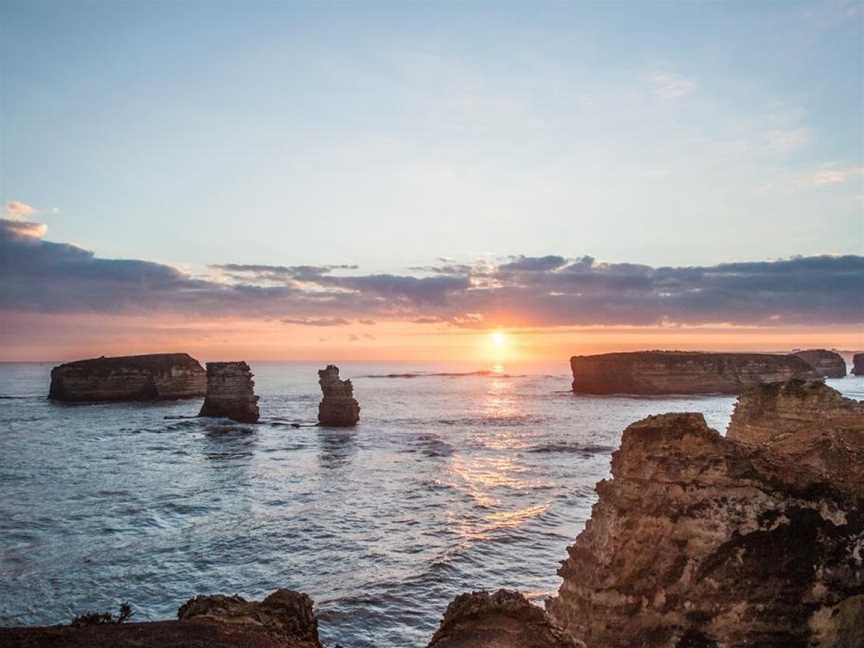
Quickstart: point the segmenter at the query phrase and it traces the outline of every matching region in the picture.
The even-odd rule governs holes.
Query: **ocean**
[[[702,411],[711,427],[724,431],[735,401],[727,396],[635,398],[572,395],[566,364],[556,373],[522,375],[444,375],[434,367],[342,365],[342,377],[352,377],[362,409],[360,426],[349,431],[314,427],[320,398],[316,370],[324,365],[252,363],[262,417],[258,426],[195,417],[201,400],[140,404],[61,405],[46,400],[51,364],[0,364],[0,625],[64,624],[83,611],[112,611],[128,600],[138,621],[175,617],[178,606],[195,594],[225,593],[259,599],[279,587],[305,591],[316,601],[323,642],[353,648],[425,646],[449,602],[461,592],[512,587],[539,601],[558,589],[557,566],[590,515],[596,482],[608,476],[610,459],[625,426],[648,415],[673,411]],[[851,397],[864,398],[864,378],[849,377],[827,382]]]

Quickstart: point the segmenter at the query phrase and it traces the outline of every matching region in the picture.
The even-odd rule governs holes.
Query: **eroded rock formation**
[[[820,376],[830,378],[841,378],[846,376],[847,370],[845,361],[841,355],[835,352],[823,349],[811,349],[797,352],[793,354],[806,362],[815,369]]]
[[[584,648],[584,644],[575,641],[553,624],[548,615],[540,608],[531,604],[523,595],[517,592],[502,589],[493,593],[481,592],[460,595],[448,606],[440,625],[427,648]]]
[[[818,379],[818,373],[802,359],[794,356],[742,353],[713,353],[666,351],[627,352],[571,357],[571,366],[573,377],[572,388],[574,392],[596,394],[679,394],[718,393],[739,394],[746,386],[797,379]]]
[[[209,362],[207,366],[207,387],[205,400],[198,416],[215,417],[226,417],[239,422],[250,423],[256,423],[259,417],[258,398],[254,393],[254,385],[253,376],[247,363],[243,362]]]
[[[325,369],[318,371],[319,381],[323,396],[319,406],[318,420],[320,425],[334,427],[348,427],[355,426],[359,419],[360,405],[353,397],[353,386],[350,379],[340,380],[338,367],[329,364]]]
[[[852,374],[860,376],[860,375],[864,375],[864,353],[856,353],[853,357],[853,367],[851,371]]]
[[[649,417],[628,427],[612,462],[612,479],[597,484],[599,499],[585,528],[570,548],[559,573],[564,579],[557,596],[547,606],[554,619],[587,645],[614,648],[756,647],[765,648],[851,646],[861,637],[857,621],[864,616],[864,498],[860,465],[864,439],[859,403],[850,403],[825,385],[797,383],[785,386],[760,386],[742,395],[727,439],[707,426],[701,414],[670,414]]]
[[[321,648],[312,601],[307,595],[286,590],[277,590],[261,602],[248,601],[236,596],[208,596],[192,598],[178,610],[178,621],[164,621],[137,623],[115,623],[84,626],[68,626],[0,628],[0,644],[5,648],[46,648],[58,646],[69,648],[140,648],[144,647],[175,648]]]
[[[57,401],[74,402],[165,400],[198,397],[203,396],[206,390],[206,373],[197,360],[184,353],[113,357],[101,357],[62,364],[52,369],[49,398]]]

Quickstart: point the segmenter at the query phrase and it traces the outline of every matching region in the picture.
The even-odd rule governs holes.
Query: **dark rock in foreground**
[[[178,621],[90,625],[82,627],[65,626],[0,628],[0,646],[7,648],[47,648],[51,647],[88,648],[321,648],[311,599],[304,594],[285,590],[276,590],[262,602],[248,602],[239,597],[213,596],[197,597],[184,604],[178,612]]]
[[[851,371],[852,374],[860,376],[860,375],[864,375],[864,353],[856,353],[853,357],[853,367]]]
[[[359,419],[360,405],[353,397],[353,386],[350,379],[339,380],[339,369],[334,365],[328,365],[325,369],[318,371],[320,385],[323,395],[319,408],[318,420],[320,425],[332,427],[351,427],[356,425]]]
[[[185,353],[113,357],[104,357],[78,361],[62,364],[52,369],[49,398],[57,401],[74,402],[167,400],[198,397],[203,396],[206,390],[206,373],[197,361]]]
[[[584,644],[575,641],[554,625],[546,613],[540,608],[533,605],[520,593],[502,589],[494,593],[478,592],[460,595],[449,605],[438,629],[427,648],[584,648]]]
[[[612,479],[598,483],[599,500],[586,527],[570,548],[559,572],[564,581],[548,608],[554,620],[588,645],[609,648],[757,647],[764,648],[862,646],[864,607],[864,487],[862,465],[864,417],[860,408],[820,382],[755,387],[741,397],[726,439],[708,427],[700,413],[670,414],[649,417],[628,427],[612,462]]]
[[[571,357],[571,366],[573,377],[572,388],[574,392],[594,394],[641,394],[645,395],[718,393],[737,394],[750,385],[785,381],[792,379],[819,379],[818,373],[802,359],[794,356],[744,353],[717,353],[662,351],[645,351]]]
[[[247,363],[243,362],[209,362],[207,366],[207,388],[205,400],[198,416],[207,417],[226,417],[239,422],[248,423],[256,423],[259,418],[258,398],[254,393],[254,385],[253,376]]]
[[[841,355],[835,352],[823,349],[813,349],[796,352],[792,354],[802,359],[815,369],[820,376],[828,378],[841,378],[846,376],[847,370],[845,361]]]

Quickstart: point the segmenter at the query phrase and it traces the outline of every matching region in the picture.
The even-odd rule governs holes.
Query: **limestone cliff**
[[[738,394],[745,387],[756,384],[778,382],[793,379],[818,379],[818,373],[803,360],[794,356],[742,353],[714,353],[663,351],[645,351],[571,357],[571,366],[573,377],[572,388],[574,392],[596,394],[680,394],[719,393]]]
[[[851,373],[859,376],[864,375],[864,353],[856,353],[853,357],[853,367]]]
[[[206,390],[206,373],[197,360],[184,353],[172,353],[117,357],[103,357],[62,364],[52,369],[49,398],[57,401],[76,402],[119,401],[142,401],[190,398],[203,396]]]
[[[211,417],[226,417],[240,422],[249,423],[256,423],[259,417],[258,398],[255,394],[253,376],[247,363],[243,362],[209,362],[207,366],[207,388],[205,400],[198,416]]]
[[[858,620],[864,617],[864,495],[859,462],[864,444],[859,404],[850,404],[825,385],[800,383],[787,387],[762,386],[742,395],[727,439],[707,426],[701,414],[669,414],[650,417],[628,427],[612,462],[612,479],[597,484],[599,499],[583,532],[577,537],[559,571],[563,579],[558,595],[547,604],[554,619],[587,645],[608,648],[831,647],[852,646],[862,638]],[[842,467],[838,475],[826,472],[828,467]],[[803,460],[815,449],[818,459]],[[827,444],[817,430],[826,429]]]
[[[324,369],[318,371],[319,381],[323,396],[319,406],[318,420],[320,425],[332,427],[351,427],[358,423],[360,409],[359,404],[353,397],[353,386],[350,379],[339,380],[339,369],[334,365],[329,365]]]
[[[575,641],[553,624],[547,614],[540,608],[533,605],[520,593],[502,589],[491,594],[487,592],[475,592],[458,596],[448,607],[439,627],[427,648],[584,648],[584,644]]]
[[[107,623],[43,627],[0,628],[0,644],[5,648],[45,648],[62,646],[66,648],[139,648],[148,647],[171,648],[321,648],[312,601],[306,594],[278,589],[261,602],[247,601],[237,596],[209,596],[192,598],[178,610],[178,621],[164,621],[137,623]]]
[[[830,378],[841,378],[846,376],[847,370],[845,361],[841,355],[835,352],[823,349],[811,349],[797,352],[793,354],[806,362],[815,369],[820,376]]]

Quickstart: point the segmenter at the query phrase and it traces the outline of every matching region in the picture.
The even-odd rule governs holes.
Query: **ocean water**
[[[728,397],[638,398],[577,396],[569,392],[567,373],[528,375],[434,375],[431,367],[413,377],[380,377],[406,368],[343,365],[342,374],[353,378],[362,409],[360,426],[350,431],[314,427],[319,400],[316,365],[253,363],[262,414],[260,425],[239,425],[223,419],[194,419],[201,401],[142,404],[61,405],[46,401],[50,364],[0,364],[0,625],[63,623],[85,610],[115,610],[121,601],[131,602],[137,620],[173,618],[179,605],[197,593],[226,593],[258,598],[281,586],[306,592],[316,600],[323,640],[350,648],[423,646],[432,635],[449,601],[463,591],[509,587],[540,600],[558,589],[557,565],[591,513],[595,482],[608,476],[610,456],[625,426],[647,415],[672,411],[700,411],[714,428],[725,430],[735,400]],[[828,381],[850,396],[864,398],[864,378]]]

